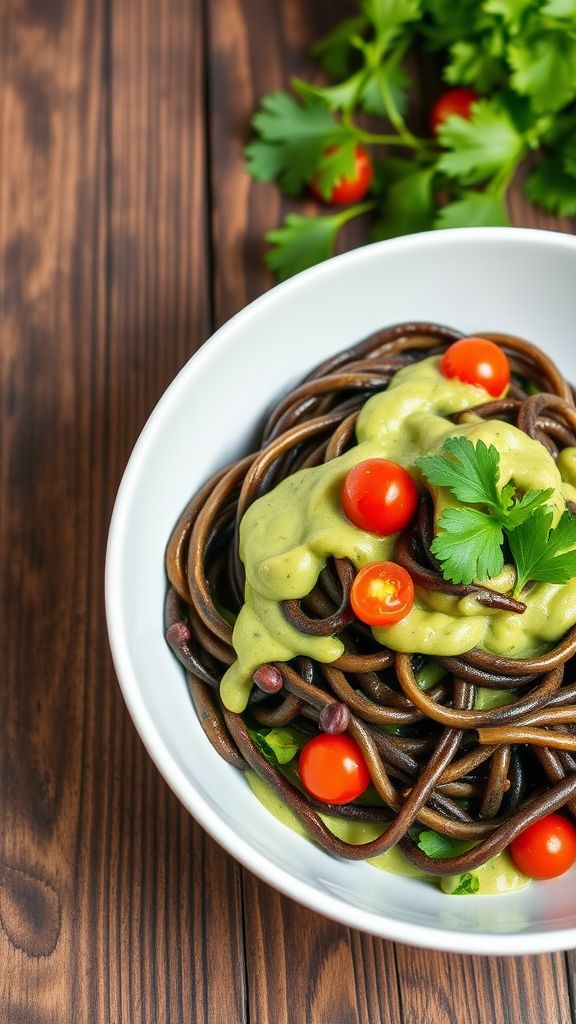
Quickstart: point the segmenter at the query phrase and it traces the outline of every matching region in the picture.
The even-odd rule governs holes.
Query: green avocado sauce
[[[243,518],[240,531],[240,552],[246,571],[245,601],[234,626],[233,643],[238,657],[222,678],[221,695],[226,708],[239,713],[246,708],[255,669],[267,661],[288,661],[298,655],[307,655],[324,664],[336,660],[343,652],[343,643],[336,637],[310,637],[299,632],[286,622],[279,603],[284,599],[305,597],[313,588],[329,556],[349,558],[358,569],[369,562],[392,559],[395,537],[382,538],[354,527],[342,512],[339,495],[346,473],[357,463],[372,457],[390,458],[408,468],[419,482],[416,458],[438,452],[448,437],[461,435],[496,446],[500,454],[500,486],[512,481],[521,490],[553,488],[552,504],[559,518],[567,498],[576,499],[576,449],[565,449],[556,464],[544,447],[513,426],[501,421],[482,421],[471,412],[466,423],[456,426],[445,417],[471,409],[491,398],[483,389],[441,376],[435,356],[399,370],[386,390],[367,400],[357,421],[357,443],[351,450],[325,464],[297,471],[252,505]],[[576,579],[565,585],[535,584],[523,598],[528,607],[523,615],[485,609],[473,595],[463,598],[417,590],[413,610],[394,626],[373,629],[376,639],[393,650],[433,655],[459,655],[474,647],[510,657],[526,657],[542,653],[576,623]],[[437,518],[447,505],[458,503],[444,488],[433,489]],[[491,581],[490,586],[506,591],[513,585],[512,569],[505,570],[500,580]]]
[[[563,449],[556,463],[544,447],[513,426],[501,421],[484,421],[474,415],[473,407],[491,399],[484,389],[442,377],[436,356],[399,370],[385,390],[367,400],[358,417],[356,446],[324,465],[297,471],[249,507],[240,527],[240,554],[246,570],[245,602],[234,624],[233,642],[237,658],[222,678],[221,697],[227,709],[239,713],[246,709],[254,670],[268,661],[286,661],[305,654],[325,664],[334,661],[344,652],[343,643],[336,637],[313,637],[302,634],[286,622],[279,602],[308,595],[330,556],[350,559],[357,569],[371,562],[393,559],[395,536],[382,538],[354,527],[343,514],[339,496],[345,476],[352,467],[368,458],[389,458],[409,469],[420,487],[421,481],[415,462],[421,455],[438,453],[449,436],[461,436],[496,447],[500,456],[500,487],[511,481],[521,490],[552,488],[550,503],[558,520],[568,499],[576,500],[576,448]],[[528,657],[544,652],[576,623],[576,579],[565,585],[535,584],[522,596],[528,607],[522,615],[484,608],[473,595],[463,598],[417,590],[412,611],[396,625],[372,630],[376,639],[392,650],[430,655],[459,655],[474,647],[510,657]],[[490,894],[518,890],[531,881],[517,870],[506,850],[470,874],[439,878],[411,866],[398,847],[368,862],[386,871],[438,882],[444,892],[454,894]],[[311,838],[291,810],[255,772],[245,773],[254,795],[275,817],[296,832]],[[330,831],[348,842],[362,844],[382,834],[383,826],[320,815]],[[477,689],[476,708],[502,705],[515,698],[512,692]],[[432,488],[436,520],[447,506],[459,504],[444,488]],[[509,593],[514,585],[514,569],[507,565],[499,578],[490,582],[490,587]],[[470,410],[465,423],[456,426],[446,417]]]
[[[492,858],[484,865],[465,876],[458,875],[441,877],[422,871],[410,863],[397,846],[383,854],[367,860],[368,864],[387,872],[421,879],[437,884],[447,894],[464,894],[469,891],[476,895],[485,895],[515,891],[529,885],[530,879],[518,870],[506,851]],[[268,784],[250,769],[245,775],[253,793],[266,809],[280,822],[297,833],[309,839],[310,835],[296,816]],[[321,814],[321,819],[330,831],[339,838],[349,843],[358,844],[366,843],[382,835],[384,828],[378,823],[356,822]],[[462,884],[462,879],[469,884]]]

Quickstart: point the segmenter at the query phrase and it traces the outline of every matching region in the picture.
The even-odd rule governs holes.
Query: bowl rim
[[[331,274],[334,265],[357,264],[372,260],[377,252],[456,246],[476,240],[508,245],[519,241],[542,247],[563,247],[576,254],[576,236],[537,228],[477,227],[425,232],[369,244],[338,255],[273,287],[236,313],[208,338],[184,365],[156,403],[136,441],[119,485],[110,522],[105,565],[105,602],[108,637],[117,678],[130,715],[152,760],[178,799],[213,839],[246,868],[281,893],[312,910],[347,926],[389,940],[447,952],[490,955],[519,955],[549,953],[576,947],[576,928],[561,928],[531,933],[499,934],[480,930],[467,932],[444,926],[431,926],[390,918],[348,903],[303,881],[272,862],[236,833],[205,800],[176,761],[169,747],[164,741],[144,701],[130,653],[121,597],[121,571],[123,542],[127,532],[132,488],[145,463],[150,442],[165,410],[174,403],[196,370],[242,321],[247,320],[282,294],[298,290],[303,282]]]

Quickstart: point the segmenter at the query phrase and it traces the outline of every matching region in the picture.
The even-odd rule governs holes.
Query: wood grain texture
[[[116,488],[137,433],[169,380],[215,326],[273,283],[262,267],[263,235],[287,209],[273,188],[250,183],[243,171],[242,144],[248,134],[248,120],[262,94],[309,70],[306,47],[353,5],[347,0],[170,0],[9,0],[0,6],[0,604],[0,814],[0,1024],[221,1024],[368,1024],[573,1022],[575,957],[560,955],[509,960],[447,956],[394,945],[331,923],[279,895],[237,866],[183,811],[147,757],[124,708],[108,653],[102,597],[106,534]],[[570,230],[572,225],[534,215],[517,194],[512,203],[515,221]]]
[[[2,608],[0,926],[0,1020],[6,1024],[202,1020],[244,1021],[242,929],[238,868],[193,822],[170,793],[146,755],[124,708],[108,654],[102,600],[105,542],[113,498],[129,452],[148,413],[173,375],[210,331],[205,189],[203,20],[199,3],[78,2],[74,0],[18,0],[2,12],[1,204],[2,302],[0,519]]]

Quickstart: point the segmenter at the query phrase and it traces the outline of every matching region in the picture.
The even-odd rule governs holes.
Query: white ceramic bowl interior
[[[260,877],[294,899],[347,925],[403,942],[454,951],[499,954],[534,953],[576,946],[576,886],[573,872],[552,882],[533,884],[521,893],[487,897],[448,897],[429,884],[384,873],[364,864],[337,860],[281,825],[254,798],[242,774],[222,761],[205,738],[190,703],[182,671],[163,640],[164,552],[171,529],[188,498],[211,473],[246,450],[265,410],[321,360],[386,325],[413,319],[438,321],[468,332],[503,330],[530,338],[558,361],[566,376],[576,381],[576,238],[547,232],[515,229],[473,229],[416,235],[363,248],[333,259],[268,292],[222,327],[185,366],[159,402],[137,442],[120,487],[111,525],[106,570],[106,595],[109,635],[116,669],[128,708],[153,760],[183,804],[224,848]]]

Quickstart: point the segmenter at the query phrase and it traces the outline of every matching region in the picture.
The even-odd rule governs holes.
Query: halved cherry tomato
[[[412,477],[401,465],[389,460],[376,458],[366,460],[356,465],[346,476],[341,493],[341,501],[345,514],[350,521],[361,529],[386,537],[405,528],[414,516],[418,501],[418,492]]]
[[[440,362],[440,371],[446,378],[456,378],[466,383],[481,386],[493,396],[499,397],[510,382],[510,364],[504,352],[492,341],[479,337],[468,337],[453,343],[445,352]]]
[[[356,202],[363,198],[371,187],[374,175],[372,162],[368,153],[364,147],[357,145],[355,149],[355,163],[354,174],[352,178],[342,178],[337,181],[328,196],[323,195],[314,179],[309,183],[310,190],[317,199],[328,204],[339,205],[344,205]],[[339,147],[329,146],[326,150],[327,154],[335,151]]]
[[[576,860],[576,827],[567,819],[556,813],[552,813],[531,824],[510,843],[510,852],[518,868],[526,874],[537,879],[550,879],[562,874],[570,868]]]
[[[392,562],[375,562],[367,565],[360,570],[354,579],[351,591],[350,602],[355,615],[363,622],[372,626],[386,626],[394,624],[406,616],[412,608],[414,600],[414,587],[411,575],[401,566]]]
[[[479,99],[479,95],[472,89],[467,87],[455,87],[447,90],[436,100],[431,109],[429,117],[430,128],[433,134],[437,134],[438,127],[449,117],[455,115],[469,120],[471,113],[471,106]]]
[[[322,802],[339,804],[348,803],[362,794],[370,783],[370,775],[360,748],[353,738],[344,733],[333,735],[324,733],[317,736],[308,742],[302,749],[299,756],[298,769],[302,783],[310,795]]]

